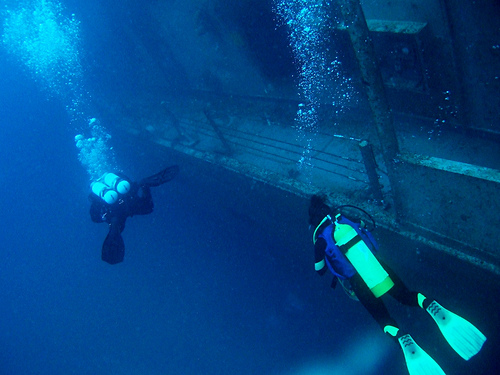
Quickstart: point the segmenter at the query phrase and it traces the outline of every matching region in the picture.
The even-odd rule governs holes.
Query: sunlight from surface
[[[111,137],[99,121],[89,116],[86,109],[90,95],[85,91],[83,83],[83,70],[80,57],[81,42],[80,33],[80,24],[73,13],[70,17],[65,16],[64,8],[58,1],[40,0],[24,3],[17,9],[12,10],[7,9],[4,24],[3,44],[7,51],[18,59],[27,70],[34,80],[40,84],[40,88],[50,97],[54,97],[63,102],[77,133],[75,140],[79,153],[78,158],[93,180],[97,179],[107,171],[114,169],[114,155],[112,149],[107,143]]]

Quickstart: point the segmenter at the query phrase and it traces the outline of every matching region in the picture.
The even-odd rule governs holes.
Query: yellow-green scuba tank
[[[336,244],[342,251],[372,292],[377,298],[383,295],[393,287],[394,283],[387,273],[378,261],[370,249],[357,232],[351,225],[339,223],[340,214],[338,214],[334,223],[336,229],[331,233]]]

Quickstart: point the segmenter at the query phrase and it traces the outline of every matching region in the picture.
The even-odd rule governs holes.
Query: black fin
[[[110,264],[116,264],[124,261],[125,246],[123,239],[119,231],[115,230],[110,230],[103,244],[102,248],[102,252],[101,256],[102,260]]]
[[[139,185],[144,186],[153,187],[158,186],[171,180],[178,174],[179,170],[178,165],[173,165],[152,176],[142,179],[139,183]]]

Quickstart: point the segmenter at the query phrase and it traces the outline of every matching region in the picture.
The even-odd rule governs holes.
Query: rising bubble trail
[[[298,164],[299,170],[310,173],[312,166],[312,155],[314,139],[318,131],[318,117],[319,107],[324,103],[328,103],[337,108],[341,107],[349,101],[352,96],[353,90],[350,78],[346,78],[342,70],[342,64],[338,57],[331,39],[331,29],[339,20],[333,19],[330,1],[320,0],[274,0],[274,9],[279,18],[278,25],[287,27],[290,45],[292,49],[299,76],[299,90],[302,100],[298,108],[295,121],[298,132],[298,141],[304,148]]]
[[[84,88],[83,79],[83,69],[81,63],[81,52],[80,24],[74,14],[68,14],[60,2],[45,0],[18,1],[16,9],[6,8],[3,14],[4,22],[4,32],[2,36],[2,43],[5,49],[21,63],[29,75],[38,83],[40,88],[49,96],[61,100],[65,105],[76,133],[75,140],[79,153],[79,159],[93,181],[110,169],[116,169],[113,150],[108,144],[110,136],[103,125],[85,110],[91,97]]]

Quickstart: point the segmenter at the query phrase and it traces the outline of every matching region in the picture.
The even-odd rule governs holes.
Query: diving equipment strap
[[[345,254],[349,251],[350,247],[351,248],[361,241],[363,241],[362,240],[361,236],[357,235],[351,239],[346,243],[342,245],[338,245],[344,255]]]
[[[396,327],[391,325],[386,325],[384,328],[384,333],[391,335],[393,337],[397,337],[398,331],[399,333],[399,328]]]
[[[326,263],[324,259],[323,259],[320,261],[315,263],[315,271],[319,271],[325,267],[325,263]]]
[[[418,293],[417,297],[419,306],[423,309],[425,309],[424,304],[424,300],[425,302],[426,298],[423,294],[419,293]]]

